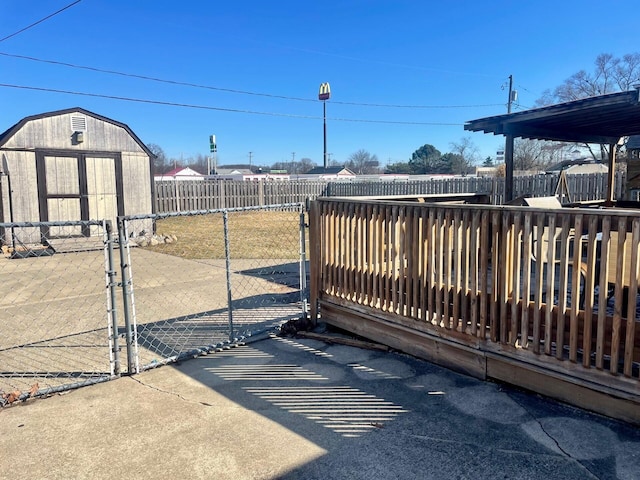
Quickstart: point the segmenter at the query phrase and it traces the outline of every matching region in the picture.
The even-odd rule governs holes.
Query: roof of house
[[[2,133],[0,135],[0,147],[27,123],[31,121],[49,117],[64,115],[72,113],[78,113],[92,117],[97,119],[123,128],[140,146],[149,156],[155,158],[155,156],[148,148],[126,124],[114,120],[84,109],[80,107],[73,107],[73,108],[43,113],[26,117],[21,120]]]
[[[203,175],[194,170],[188,167],[178,167],[174,169],[161,175],[162,176],[201,176]]]
[[[589,158],[582,158],[580,159],[566,160],[553,165],[544,170],[548,173],[556,173],[564,170],[570,173],[572,169],[577,169],[574,167],[583,167],[579,170],[586,172],[585,173],[591,170],[595,173],[607,168],[607,165]]]
[[[222,167],[224,168],[216,168],[216,173],[219,175],[253,175],[254,173],[251,169],[245,168],[228,168]]]
[[[356,175],[347,168],[343,166],[333,166],[331,167],[316,167],[305,173],[311,175],[331,175],[342,174],[340,173],[351,175]]]

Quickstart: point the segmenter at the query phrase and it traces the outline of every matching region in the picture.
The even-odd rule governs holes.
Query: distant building
[[[154,180],[160,181],[175,180],[204,180],[205,176],[192,169],[188,167],[179,167],[163,174],[158,175],[154,175]]]
[[[216,169],[216,174],[219,176],[224,176],[235,175],[233,176],[242,175],[254,175],[252,169],[246,168],[224,167],[220,167]]]
[[[348,179],[352,179],[356,177],[355,173],[345,167],[341,166],[337,166],[333,167],[316,167],[311,170],[303,175],[299,175],[298,178],[319,179],[325,180]]]
[[[493,177],[498,175],[500,169],[500,165],[495,165],[497,166],[481,166],[475,167],[475,172],[476,176],[481,177]]]
[[[567,160],[556,164],[546,169],[544,173],[551,174],[559,174],[562,170],[567,174],[587,174],[604,173],[608,172],[608,167],[606,164],[598,162],[589,158],[580,158],[582,159]]]

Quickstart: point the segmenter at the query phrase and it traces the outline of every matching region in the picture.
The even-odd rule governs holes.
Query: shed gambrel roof
[[[43,113],[26,117],[2,133],[0,135],[0,148],[17,132],[27,123],[31,121],[45,118],[69,114],[77,113],[92,117],[98,120],[106,122],[114,125],[123,128],[145,152],[151,157],[155,158],[155,156],[148,148],[126,124],[114,120],[84,109],[79,107],[76,107],[67,109]]]

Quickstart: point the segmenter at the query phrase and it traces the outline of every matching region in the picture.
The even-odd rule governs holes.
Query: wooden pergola
[[[506,174],[505,191],[505,201],[513,200],[513,146],[515,137],[528,139],[545,140],[576,143],[609,144],[609,165],[607,203],[612,203],[614,199],[614,187],[616,155],[616,147],[624,137],[640,134],[640,84],[634,90],[592,97],[583,99],[520,112],[476,119],[466,123],[464,129],[468,131],[489,133],[506,136],[505,155]]]

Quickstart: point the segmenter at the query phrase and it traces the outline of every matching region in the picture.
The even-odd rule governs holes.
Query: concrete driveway
[[[67,478],[334,479],[512,479],[634,479],[640,477],[640,429],[500,385],[479,381],[405,355],[355,348],[306,339],[269,338],[171,366],[0,410],[0,478]]]

